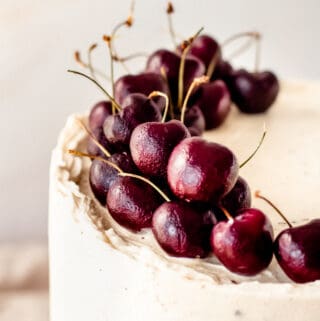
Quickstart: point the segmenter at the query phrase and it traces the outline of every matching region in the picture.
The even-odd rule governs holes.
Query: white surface
[[[0,117],[1,121],[0,132],[2,139],[0,169],[0,197],[1,209],[0,240],[7,239],[46,238],[48,174],[50,151],[55,144],[58,132],[63,125],[68,114],[86,109],[103,96],[92,85],[65,72],[68,67],[77,67],[72,58],[74,49],[85,49],[93,42],[100,41],[102,34],[110,31],[112,26],[127,16],[129,0],[46,0],[0,0]],[[206,0],[188,1],[176,0],[174,4],[177,12],[173,19],[178,33],[187,36],[193,33],[201,26],[221,40],[236,32],[253,29],[259,30],[264,33],[262,64],[275,70],[281,77],[306,78],[320,78],[320,65],[317,60],[320,55],[320,38],[316,35],[320,27],[320,2],[316,0],[301,1],[297,0],[265,1],[244,0],[240,1],[212,1]],[[124,55],[141,50],[150,51],[158,47],[171,45],[164,12],[165,1],[161,0],[154,1],[136,0],[136,25],[127,34],[124,30],[118,40],[118,48]],[[97,59],[102,68],[106,68],[105,48],[102,43],[96,54]],[[242,61],[246,66],[251,67],[253,55],[249,54],[243,57]]]

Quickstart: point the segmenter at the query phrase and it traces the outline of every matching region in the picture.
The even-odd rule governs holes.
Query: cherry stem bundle
[[[168,96],[164,93],[159,91],[154,91],[149,94],[148,98],[159,97],[159,96],[164,98],[166,102],[165,103],[165,107],[161,122],[164,123],[166,119],[168,113],[169,105],[169,100]]]
[[[86,132],[90,137],[99,149],[104,153],[106,157],[110,157],[111,155],[109,151],[101,144],[98,141],[94,135],[86,126],[81,120],[77,118],[77,121],[79,124]]]
[[[203,30],[204,28],[202,27],[197,31],[195,35],[190,38],[182,44],[182,51],[180,64],[179,68],[178,85],[178,108],[182,107],[183,94],[184,84],[184,77],[185,63],[188,52],[193,42],[199,35]]]
[[[86,78],[95,84],[110,100],[113,104],[115,108],[119,111],[122,109],[121,107],[115,100],[96,80],[85,74],[81,72],[73,70],[67,70],[67,72],[68,72],[79,75],[85,78]]]
[[[187,105],[190,97],[195,88],[196,88],[201,85],[201,84],[206,83],[210,80],[209,79],[207,76],[203,76],[201,77],[195,78],[189,87],[181,109],[181,113],[180,120],[183,124],[184,123],[186,110],[187,109]]]
[[[255,65],[254,69],[256,73],[257,72],[259,68],[260,62],[260,45],[261,35],[259,32],[255,32],[254,31],[250,32],[246,32],[238,33],[232,36],[223,42],[222,47],[224,47],[227,45],[240,38],[247,37],[248,37],[255,40],[256,47],[255,60]],[[244,45],[246,46],[241,47],[241,51],[239,50],[237,51],[237,55],[240,51],[241,52],[248,47],[248,44]],[[235,55],[234,53],[233,56]]]
[[[261,146],[264,141],[266,134],[267,133],[265,127],[265,123],[264,126],[263,133],[257,147],[256,148],[253,152],[245,161],[241,163],[239,167],[241,168],[245,166],[255,155],[257,153]]]
[[[291,229],[293,227],[292,225],[282,212],[268,199],[260,194],[260,191],[256,191],[255,193],[255,197],[263,200],[269,204],[281,217]]]

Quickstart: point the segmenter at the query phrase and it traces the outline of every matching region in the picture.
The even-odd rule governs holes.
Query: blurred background
[[[59,131],[65,123],[68,114],[87,110],[98,100],[104,97],[95,86],[83,79],[65,72],[69,67],[81,69],[73,59],[74,50],[80,50],[85,59],[87,48],[96,41],[99,45],[93,54],[94,64],[109,73],[109,63],[106,46],[101,39],[102,35],[111,31],[113,26],[127,17],[130,5],[130,0],[0,0],[0,67],[0,117],[1,121],[0,134],[2,138],[0,172],[0,192],[1,206],[0,241],[47,240],[48,175],[50,152],[55,145]],[[320,38],[317,33],[320,29],[320,0],[285,0],[277,1],[233,0],[215,1],[204,0],[190,1],[175,0],[173,22],[177,34],[187,38],[204,25],[205,32],[214,35],[220,42],[240,31],[257,30],[263,34],[261,66],[275,71],[282,79],[289,78],[319,79],[320,67],[318,60],[320,53]],[[136,0],[134,25],[129,29],[125,28],[121,30],[115,44],[120,55],[126,55],[137,52],[151,52],[160,47],[172,48],[165,11],[166,0]],[[254,47],[236,60],[234,64],[254,68]],[[140,58],[129,63],[133,72],[144,68],[145,58]],[[119,64],[116,68],[117,76],[126,72]]]

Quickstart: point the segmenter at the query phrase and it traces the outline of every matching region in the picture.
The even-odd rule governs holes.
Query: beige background
[[[129,0],[0,0],[0,137],[2,138],[0,156],[0,240],[46,239],[48,171],[51,150],[55,144],[59,130],[63,125],[68,114],[88,109],[95,101],[104,97],[91,84],[66,73],[67,67],[76,67],[71,55],[76,48],[84,50],[93,42],[100,41],[102,33],[106,33],[121,19],[127,16]],[[319,23],[320,5],[319,0],[288,0],[274,1],[236,0],[212,1],[207,0],[187,1],[178,0],[174,2],[177,11],[174,20],[177,32],[186,37],[192,34],[201,26],[221,40],[239,31],[254,29],[263,32],[262,66],[274,69],[281,77],[320,79],[320,50]],[[122,31],[117,41],[118,50],[125,55],[137,51],[151,51],[156,48],[171,45],[164,12],[165,1],[136,0],[136,23],[130,31]],[[95,54],[96,61],[103,69],[108,70],[105,47],[102,43]],[[252,51],[238,60],[236,64],[251,67],[253,63]],[[143,67],[144,63],[142,59],[135,63],[135,69]],[[118,74],[124,71],[119,67]]]

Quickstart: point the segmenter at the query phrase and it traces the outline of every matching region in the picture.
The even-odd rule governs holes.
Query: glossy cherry
[[[231,108],[231,102],[229,90],[223,81],[219,80],[212,82],[203,84],[198,87],[192,97],[191,102],[193,107],[196,106],[200,108],[205,118],[206,129],[210,129],[215,128],[222,124],[229,113]]]
[[[268,71],[251,73],[243,69],[232,72],[232,77],[229,79],[228,84],[231,94],[232,100],[242,112],[252,114],[261,113],[266,111],[273,104],[277,97],[279,90],[279,82],[274,73]]]
[[[222,264],[231,271],[242,275],[251,276],[256,275],[268,267],[272,259],[273,253],[273,229],[271,224],[267,217],[258,209],[250,208],[239,211],[237,216],[226,221],[220,222],[214,226],[211,236],[211,246],[214,253]]]
[[[160,205],[163,201],[160,197],[157,191],[156,191],[148,184],[135,178],[118,176],[111,185],[107,194],[107,207],[113,219],[123,226],[136,231],[140,230],[143,228],[151,227],[153,213]]]
[[[166,82],[161,74],[157,73],[149,72],[144,72],[139,74],[133,75],[126,75],[119,78],[115,83],[115,97],[116,101],[120,103],[121,106],[124,102],[125,98],[130,94],[135,93],[140,93],[148,96],[151,92],[155,91],[159,91],[164,93],[168,95],[169,93],[169,89]],[[157,102],[161,97],[156,99]]]
[[[136,94],[129,94],[124,101],[122,110],[118,114],[114,115],[108,116],[105,121],[103,127],[104,132],[107,139],[109,143],[125,146],[125,147],[129,145],[131,134],[134,128],[138,125],[145,122],[154,121],[161,121],[161,115],[159,110],[155,102],[146,96],[142,94]]]
[[[311,282],[316,280],[320,280],[320,219],[315,219],[305,225],[289,228],[281,232],[277,237],[274,243],[274,250],[278,263],[289,278],[298,283],[302,283]]]
[[[192,108],[188,108],[185,114],[184,124],[185,124],[189,131],[192,137],[193,136],[201,136],[205,130],[206,122],[205,118],[201,110],[198,106],[193,106]]]
[[[235,184],[237,179],[239,166],[235,155],[226,147],[216,143],[210,142],[198,137],[186,138],[175,147],[169,159],[168,168],[168,180],[170,187],[175,195],[180,198],[190,201],[199,201],[215,203],[231,190]]]
[[[112,113],[112,103],[109,101],[101,101],[94,105],[90,112],[88,121],[90,130],[93,131],[97,129],[98,128],[102,128],[104,122],[107,116],[111,115]]]
[[[215,67],[214,71],[211,78],[212,81],[217,80],[223,80],[227,85],[228,87],[229,81],[234,71],[232,66],[229,61],[223,60],[221,59],[217,64]]]
[[[166,177],[167,173],[167,166],[169,157],[174,147],[182,140],[190,136],[188,129],[179,121],[175,120],[163,123],[157,122],[147,122],[136,127],[132,133],[130,143],[130,149],[133,160],[136,165],[141,172],[146,175],[156,177],[154,176]]]
[[[98,159],[93,160],[90,168],[89,177],[90,184],[92,192],[102,205],[106,205],[106,199],[107,193],[112,182],[116,179],[118,175],[118,171],[114,168],[108,164]],[[130,155],[130,154],[124,152],[120,153],[117,153],[108,158],[108,160],[118,166],[124,171],[131,173],[135,173],[137,170],[134,164]]]
[[[243,178],[239,176],[237,180],[235,185],[230,192],[223,197],[220,201],[220,206],[224,207],[234,218],[237,214],[237,212],[243,209],[251,207],[251,191],[249,186],[247,182]],[[227,219],[225,215],[219,206],[215,206],[213,211],[218,221],[225,220]]]
[[[153,72],[161,74],[163,70],[168,80],[171,96],[174,103],[176,102],[178,89],[179,73],[181,58],[177,53],[168,50],[162,49],[157,51],[150,55],[147,62],[146,69],[149,72]],[[205,66],[197,57],[186,57],[185,64],[183,84],[184,88],[184,92],[186,92],[192,82],[194,78],[204,75],[205,71]]]
[[[199,257],[204,257],[208,255],[210,247],[210,235],[213,225],[212,219],[210,215],[196,212],[191,206],[184,202],[165,202],[155,211],[152,222],[152,229],[155,237],[161,246],[168,254],[179,257],[188,257],[192,258]]]

